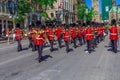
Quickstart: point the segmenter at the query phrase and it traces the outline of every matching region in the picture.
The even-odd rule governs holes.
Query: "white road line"
[[[22,59],[29,56],[34,55],[33,53],[27,53],[29,54],[25,54],[15,58],[10,59],[6,61],[0,63],[0,66],[14,61]],[[49,49],[50,48],[45,48],[44,51]]]

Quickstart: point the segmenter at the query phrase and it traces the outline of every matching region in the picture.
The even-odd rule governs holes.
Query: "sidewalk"
[[[9,38],[6,37],[0,37],[0,44],[5,43],[7,43],[7,39]],[[10,42],[14,41],[12,40],[14,39],[10,38]],[[21,39],[24,40],[26,40],[26,38]]]
[[[0,37],[0,43],[4,43],[7,42],[7,37]]]

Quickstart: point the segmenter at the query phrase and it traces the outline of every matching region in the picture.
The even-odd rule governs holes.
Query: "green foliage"
[[[85,3],[83,2],[81,3],[76,5],[77,9],[78,19],[80,20],[84,20],[85,12]]]
[[[17,15],[16,22],[19,23],[21,23],[25,18],[27,12],[28,14],[31,10],[31,5],[29,1],[27,0],[18,0],[18,4],[19,2],[18,6]]]
[[[44,18],[50,19],[47,13],[45,12],[41,12],[41,16],[46,17]]]
[[[54,2],[58,1],[56,0],[38,0],[38,3],[44,7],[45,9],[46,10],[48,6],[54,7],[53,6]]]
[[[44,11],[43,12],[39,13],[44,17],[50,19],[48,16],[48,15],[45,11],[47,8],[47,7],[51,6],[49,7],[53,7],[54,2],[58,1],[56,0],[33,0],[32,4],[31,2],[30,4],[29,0],[18,0],[19,5],[18,3],[17,17],[16,20],[17,23],[22,23],[20,22],[24,21],[25,17],[26,17],[26,13],[30,13],[31,11],[36,12],[37,11],[35,7],[32,7],[36,5],[36,4],[40,4],[41,5],[43,9],[40,11]]]
[[[98,14],[95,10],[94,12],[94,9],[90,9],[87,7],[86,6],[84,2],[81,3],[76,5],[77,9],[77,11],[78,19],[84,21],[84,17],[86,16],[87,18],[86,19],[90,21],[91,20],[92,20],[95,15]],[[86,14],[86,9],[88,9],[88,14]]]

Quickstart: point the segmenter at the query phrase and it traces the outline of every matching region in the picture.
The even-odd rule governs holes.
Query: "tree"
[[[44,9],[45,10],[49,7],[47,6],[54,7],[54,4],[53,6],[54,2],[58,1],[56,0],[37,0],[40,5],[42,5],[42,6]]]
[[[26,17],[26,14],[29,13],[30,13],[31,9],[31,5],[29,1],[27,0],[18,0],[18,4],[19,2],[18,6],[17,15],[16,22],[19,23],[23,22]]]
[[[84,20],[85,12],[85,2],[81,2],[83,3],[79,3],[75,6],[77,7],[77,11],[78,19],[80,20]]]
[[[92,20],[97,13],[94,9],[90,9],[86,6],[85,2],[81,2],[83,3],[79,3],[76,5],[77,9],[78,20],[80,20],[84,21],[85,16],[87,21],[88,19],[89,21]],[[86,13],[86,8],[88,11],[87,15]]]

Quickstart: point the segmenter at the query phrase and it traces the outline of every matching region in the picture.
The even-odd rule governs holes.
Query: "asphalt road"
[[[120,80],[120,52],[116,53],[109,51],[109,46],[108,48],[109,41],[107,37],[104,42],[101,42],[95,50],[95,51],[90,54],[85,52],[86,47],[85,45],[77,48],[78,49],[72,49],[74,50],[67,54],[65,51],[65,47],[64,47],[61,49],[58,48],[58,51],[51,52],[49,51],[49,47],[46,47],[43,52],[43,57],[44,55],[45,60],[40,63],[38,63],[37,56],[38,56],[37,52],[32,52],[31,49],[27,49],[28,45],[28,42],[24,40],[23,42],[22,40],[24,50],[21,52],[17,52],[16,50],[17,44],[16,42],[12,44],[5,44],[7,43],[0,44],[0,80]],[[118,49],[120,49],[120,46],[118,46]],[[57,47],[57,46],[58,45],[54,46]]]

